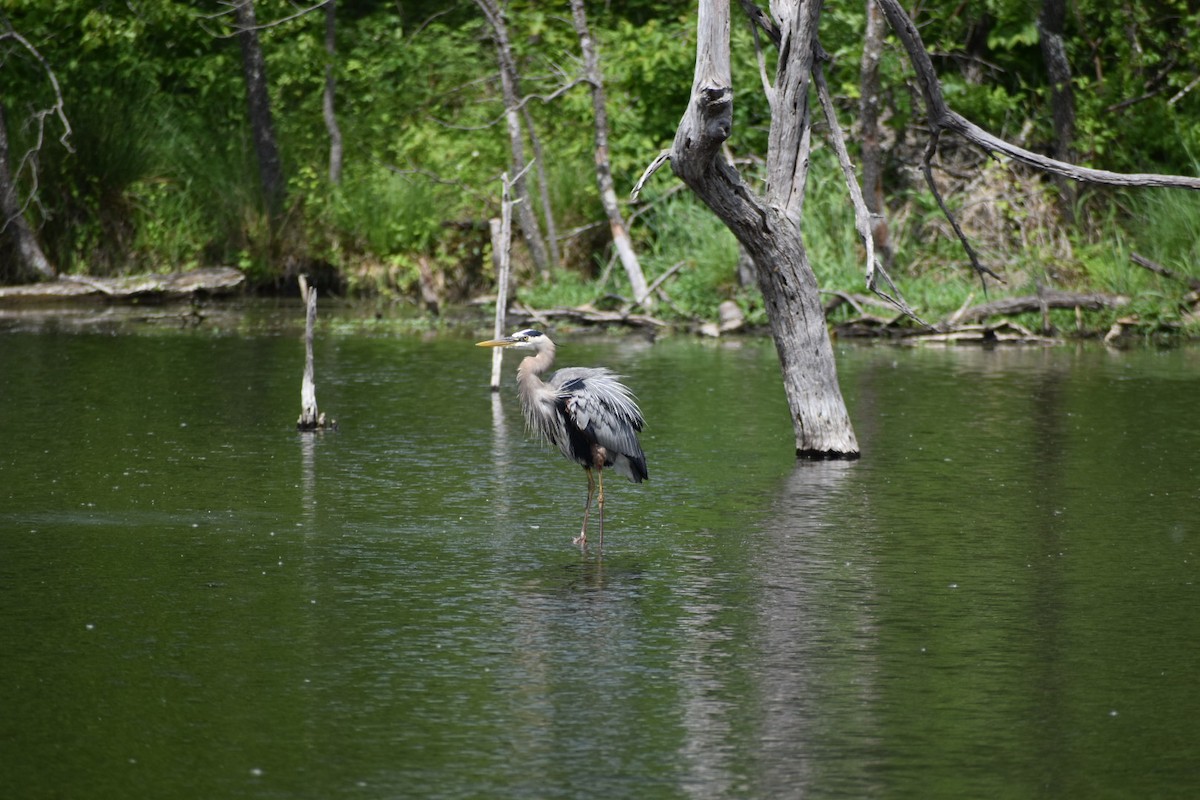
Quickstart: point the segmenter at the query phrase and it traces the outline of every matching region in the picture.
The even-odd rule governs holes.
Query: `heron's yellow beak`
[[[475,345],[481,347],[508,347],[517,343],[510,337],[506,337],[504,338],[496,339],[479,342]]]

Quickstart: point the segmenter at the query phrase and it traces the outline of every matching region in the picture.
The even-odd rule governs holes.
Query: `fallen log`
[[[948,329],[957,325],[981,321],[993,316],[1008,316],[1031,312],[1039,312],[1049,308],[1069,309],[1074,308],[1097,310],[1123,307],[1130,302],[1129,298],[1119,295],[1111,295],[1100,293],[1080,293],[1055,290],[1046,290],[1039,294],[999,299],[957,311],[952,321],[943,322],[944,327]]]
[[[14,286],[0,287],[0,303],[40,302],[92,298],[119,300],[175,299],[197,294],[212,295],[228,294],[239,288],[245,282],[245,276],[240,270],[229,267],[214,267],[167,274],[150,274],[114,277],[60,276],[57,280]]]
[[[656,329],[669,327],[667,323],[649,315],[628,313],[620,311],[605,311],[587,305],[576,307],[563,307],[539,310],[516,304],[509,311],[511,317],[530,319],[541,325],[548,325],[554,319],[563,319],[584,324],[616,324],[630,327]]]

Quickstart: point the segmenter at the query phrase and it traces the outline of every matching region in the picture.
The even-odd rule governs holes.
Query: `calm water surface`
[[[303,349],[295,332],[0,333],[0,796],[14,798],[866,798],[1191,798],[1200,796],[1200,553],[1200,351],[839,349],[841,378],[865,456],[855,463],[798,464],[770,343],[561,337],[560,364],[609,365],[629,377],[646,413],[650,483],[610,482],[604,557],[573,548],[586,487],[582,471],[526,439],[510,381],[497,401],[487,391],[490,357],[465,336],[417,337],[332,325],[318,338],[318,398],[342,430],[311,437],[294,432]]]

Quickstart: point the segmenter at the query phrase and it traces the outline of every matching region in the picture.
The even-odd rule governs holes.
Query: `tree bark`
[[[335,16],[336,0],[328,0],[325,10],[325,46],[327,58],[322,108],[324,121],[330,138],[329,179],[332,186],[340,183],[343,159],[343,142],[335,111],[336,76],[335,71],[336,49],[336,20]]]
[[[571,0],[573,18],[583,57],[585,77],[591,87],[595,134],[594,158],[601,201],[609,222],[613,243],[630,283],[635,304],[652,305],[653,298],[649,294],[647,283],[621,213],[613,181],[609,155],[607,106],[598,54],[588,26],[583,0]]]
[[[501,87],[506,111],[505,116],[510,143],[512,186],[519,227],[535,267],[544,278],[549,278],[550,266],[546,248],[531,199],[526,178],[526,160],[520,114],[520,102],[517,73],[512,56],[504,14],[494,0],[475,0],[491,28],[496,47]]]
[[[721,147],[731,133],[733,96],[730,63],[730,20],[728,3],[721,0],[701,0],[697,25],[697,53],[691,102],[678,128],[670,154],[673,171],[715,212],[754,259],[779,358],[794,428],[798,458],[858,457],[859,449],[837,381],[836,365],[816,281],[799,232],[812,131],[808,95],[815,45],[815,26],[820,4],[814,0],[775,4],[774,13],[782,36],[774,86],[771,91],[772,119],[769,139],[767,199],[758,198],[721,154]]]
[[[264,201],[272,222],[282,217],[286,195],[286,187],[272,119],[265,62],[259,40],[253,0],[240,0],[235,7],[239,41],[242,54],[244,80],[246,84],[249,120],[252,131]]]
[[[1055,141],[1053,154],[1056,159],[1070,162],[1074,157],[1074,142],[1075,110],[1070,63],[1067,58],[1064,40],[1064,28],[1066,9],[1065,0],[1043,0],[1038,22],[1039,44],[1050,82]]]
[[[522,103],[521,108],[525,127],[534,155],[534,171],[536,175],[542,210],[542,218],[546,227],[545,243],[547,250],[550,270],[555,270],[561,261],[558,243],[558,234],[554,216],[544,155],[528,103]],[[514,86],[519,83],[514,75]]]
[[[26,220],[12,167],[3,102],[0,102],[0,235],[6,234],[12,243],[15,256],[15,267],[10,274],[0,275],[18,281],[33,279],[53,279],[57,273],[49,262]]]
[[[1040,48],[1050,83],[1054,134],[1053,157],[1058,160],[1069,162],[1075,160],[1074,144],[1075,112],[1071,67],[1067,58],[1064,40],[1064,29],[1066,10],[1065,0],[1043,0],[1038,22]],[[1061,176],[1056,176],[1055,181],[1062,196],[1061,207],[1068,219],[1074,220],[1074,201],[1076,194],[1074,186]]]

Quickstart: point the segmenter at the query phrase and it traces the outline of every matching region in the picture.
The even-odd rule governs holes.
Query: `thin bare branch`
[[[752,0],[740,0],[740,4],[750,21],[755,31],[762,30],[775,46],[779,47],[782,41],[782,33],[779,27],[766,12],[762,11]]]
[[[1168,106],[1173,106],[1180,100],[1193,90],[1198,85],[1200,85],[1200,75],[1197,76],[1167,101]]]
[[[647,168],[637,182],[632,190],[630,200],[632,202],[636,202],[643,187],[647,180],[670,159],[672,152],[670,148],[661,152]]]
[[[57,117],[63,128],[63,132],[58,141],[70,152],[75,152],[69,141],[72,129],[65,113],[63,95],[56,74],[37,48],[18,32],[10,28],[0,33],[0,42],[10,39],[18,43],[36,60],[46,76],[54,91],[55,101],[51,106],[36,113],[35,117],[38,121],[37,149],[40,148],[43,140],[44,122],[45,118],[51,116]]]
[[[1168,279],[1185,283],[1190,288],[1194,290],[1200,290],[1200,279],[1178,273],[1163,266],[1137,253],[1131,253],[1130,258],[1134,264]]]
[[[322,0],[312,5],[302,8],[290,15],[263,23],[257,23],[252,26],[245,26],[235,25],[233,30],[221,33],[211,32],[214,37],[220,39],[234,38],[247,30],[262,31],[281,26],[321,9],[328,5],[333,0]],[[225,10],[211,15],[203,16],[202,19],[207,20],[217,19],[235,12],[237,8],[248,0],[242,0],[238,2],[222,3],[230,7]]]
[[[687,264],[687,260],[681,260],[675,264],[651,282],[648,288],[648,292],[654,292],[667,280],[671,277]]]
[[[931,135],[930,140],[926,148],[922,162],[922,172],[929,188],[940,209],[951,225],[980,280],[985,294],[987,289],[985,276],[990,276],[1003,284],[1004,280],[989,268],[983,265],[965,233],[944,200],[932,172],[932,160],[936,153],[940,132],[935,128]]]
[[[845,142],[845,138],[838,119],[821,60],[815,59],[812,70],[814,82],[830,133],[830,138],[839,161],[855,214],[855,227],[864,245],[866,253],[865,283],[869,290],[904,314],[920,324],[930,327],[917,316],[902,298],[876,255],[870,212],[867,207]],[[884,281],[892,288],[892,294],[880,288],[877,276],[882,276]],[[817,51],[823,52],[818,44]]]

